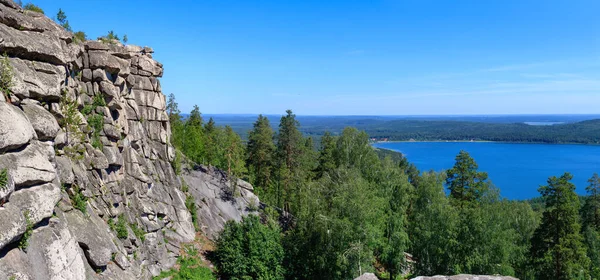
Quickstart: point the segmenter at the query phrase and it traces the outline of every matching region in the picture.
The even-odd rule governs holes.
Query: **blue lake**
[[[439,171],[452,168],[455,156],[462,150],[468,151],[479,165],[479,170],[487,172],[491,180],[500,190],[502,196],[511,199],[525,199],[540,196],[537,190],[540,185],[545,185],[549,176],[559,176],[566,172],[573,174],[573,182],[576,186],[578,194],[585,194],[585,188],[588,184],[587,181],[595,172],[600,173],[600,145],[573,145],[529,144],[482,142],[391,142],[389,143],[375,143],[375,147],[393,150],[403,153],[411,163],[415,164],[419,170],[424,171],[432,170]]]

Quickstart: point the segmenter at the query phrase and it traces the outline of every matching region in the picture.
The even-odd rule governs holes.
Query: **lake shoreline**
[[[511,144],[524,144],[547,145],[577,145],[596,146],[600,146],[600,143],[580,143],[572,142],[558,143],[536,142],[523,142],[513,141],[515,142],[507,141],[503,141],[481,140],[395,140],[393,141],[377,141],[371,142],[372,144],[395,143],[488,143]]]
[[[389,142],[372,143],[374,149],[385,150],[401,154],[421,171],[433,170],[438,172],[452,168],[455,163],[455,158],[460,150],[467,151],[477,163],[480,170],[488,173],[490,179],[501,191],[503,197],[511,199],[528,199],[539,195],[537,190],[539,186],[547,184],[548,178],[570,172],[573,176],[571,183],[575,184],[578,195],[585,195],[585,188],[588,184],[587,180],[600,169],[600,145],[572,144],[553,144],[519,143],[493,142],[481,142],[477,144],[470,144],[476,141],[403,141]]]

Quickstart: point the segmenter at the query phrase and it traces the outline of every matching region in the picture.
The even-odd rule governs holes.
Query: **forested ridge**
[[[391,141],[468,141],[472,140],[483,141],[517,142],[538,143],[563,143],[600,144],[600,119],[585,120],[581,121],[573,117],[574,122],[550,125],[529,125],[522,122],[509,122],[520,120],[516,117],[494,118],[457,118],[452,120],[439,118],[417,118],[393,119],[389,117],[329,116],[299,116],[298,118],[303,124],[300,130],[304,135],[311,136],[318,140],[327,130],[336,136],[349,126],[365,131],[371,137],[381,140],[386,138]],[[230,125],[234,131],[241,135],[245,140],[248,131],[252,128],[253,119],[248,116],[227,117],[218,116],[217,123]],[[278,120],[273,120],[272,127],[277,130]],[[546,119],[539,117],[540,121]]]
[[[600,179],[597,174],[589,180],[588,195],[582,199],[577,197],[570,173],[560,174],[549,178],[546,185],[539,188],[541,198],[530,201],[515,201],[502,198],[500,190],[493,187],[486,172],[479,170],[475,159],[463,151],[458,154],[453,168],[442,173],[420,172],[399,154],[374,149],[370,144],[371,134],[349,126],[336,135],[324,131],[318,144],[301,133],[301,125],[292,111],[288,110],[274,131],[268,117],[258,116],[245,141],[230,127],[218,127],[211,118],[205,122],[197,106],[186,120],[182,119],[172,94],[167,105],[172,128],[172,142],[178,151],[194,162],[214,165],[226,171],[229,175],[249,181],[262,202],[260,216],[248,216],[239,223],[229,222],[219,237],[214,255],[216,274],[224,279],[352,279],[366,272],[373,272],[382,279],[403,279],[416,275],[491,274],[515,276],[521,279],[600,279]],[[180,167],[181,155],[173,163],[176,170]]]

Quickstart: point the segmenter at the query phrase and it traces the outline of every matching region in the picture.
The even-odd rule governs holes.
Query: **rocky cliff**
[[[232,184],[225,174],[213,168],[199,166],[184,171],[186,186],[182,188],[183,178],[177,175],[171,165],[175,153],[170,144],[170,127],[159,79],[163,73],[163,65],[152,59],[152,48],[125,45],[112,41],[74,42],[71,34],[42,14],[23,10],[11,0],[0,0],[0,54],[4,54],[0,71],[10,75],[10,80],[0,98],[0,230],[0,279],[147,279],[174,265],[183,243],[193,241],[196,233],[186,201],[188,195],[198,208],[198,227],[213,238],[227,219],[237,219],[255,209],[259,202],[250,185],[242,181]],[[227,196],[232,185],[241,186],[233,196]]]

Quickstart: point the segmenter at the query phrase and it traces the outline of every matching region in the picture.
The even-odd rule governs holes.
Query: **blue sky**
[[[175,93],[182,111],[187,112],[197,103],[203,113],[250,113],[279,114],[290,108],[300,115],[525,114],[551,114],[600,113],[600,0],[494,0],[316,1],[130,1],[87,1],[35,0],[49,15],[55,15],[59,7],[65,11],[74,30],[83,30],[93,39],[113,29],[118,35],[127,34],[131,44],[152,46],[155,51],[155,58],[164,64],[165,72],[161,81],[164,94]]]

